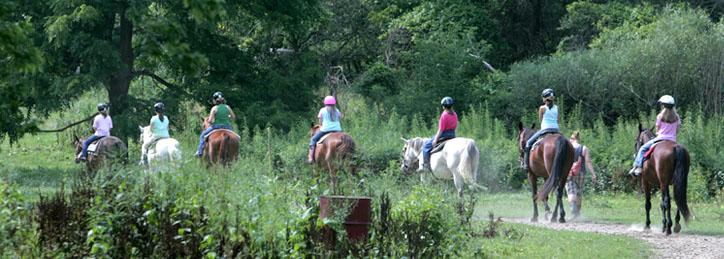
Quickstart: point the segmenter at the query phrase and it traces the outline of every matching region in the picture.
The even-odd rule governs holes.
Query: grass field
[[[628,258],[637,258],[644,257],[650,247],[640,240],[624,237],[551,230],[522,225],[505,223],[498,226],[498,235],[491,238],[479,236],[462,241],[460,256],[473,258],[488,257],[509,257],[538,258],[554,256],[558,258],[574,258],[580,256],[580,252],[566,248],[572,246],[587,248],[581,251],[605,251],[603,252],[592,252],[584,257],[591,258],[609,258],[622,255]],[[3,175],[11,184],[16,184],[21,192],[31,201],[36,201],[40,194],[47,195],[61,187],[63,181],[69,182],[73,181],[83,165],[73,163],[73,149],[68,143],[59,143],[53,134],[27,136],[11,147],[6,143],[2,143],[0,161],[4,168]],[[505,194],[478,193],[479,199],[475,214],[483,218],[490,211],[494,211],[496,216],[513,217],[524,217],[530,213],[528,195],[523,193]],[[619,203],[624,205],[624,209],[633,208],[635,200],[620,196],[611,200],[591,201],[587,199],[587,203],[604,203],[610,217],[597,216],[605,220],[622,222],[634,218],[628,217],[619,218],[612,215],[621,214]],[[194,146],[191,136],[185,136],[184,147],[186,160],[188,160]],[[476,232],[481,233],[490,225],[489,221],[479,221],[472,223],[479,227]],[[452,189],[445,185],[450,183],[435,180],[432,187]],[[132,159],[136,157],[137,151],[131,151]],[[43,142],[48,147],[41,147]],[[446,191],[445,194],[454,194]],[[132,142],[131,148],[135,148]]]

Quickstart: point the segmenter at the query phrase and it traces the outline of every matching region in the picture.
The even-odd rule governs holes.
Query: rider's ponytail
[[[678,122],[680,118],[673,105],[670,105],[664,104],[664,107],[660,113],[661,117],[661,121],[667,123],[673,123]]]
[[[338,117],[337,110],[335,106],[333,105],[327,105],[326,109],[331,121],[337,121]]]

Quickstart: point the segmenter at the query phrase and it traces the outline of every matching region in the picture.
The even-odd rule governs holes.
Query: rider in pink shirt
[[[444,97],[441,102],[443,108],[443,112],[440,117],[439,123],[438,130],[435,136],[428,140],[423,147],[423,166],[418,171],[422,172],[425,171],[430,171],[430,153],[433,148],[437,143],[440,138],[455,138],[455,130],[457,126],[458,118],[453,108],[453,99],[450,97]]]
[[[89,145],[94,141],[100,138],[110,136],[110,131],[113,127],[112,119],[111,119],[110,115],[107,115],[107,110],[108,106],[104,103],[100,103],[97,107],[99,114],[95,118],[93,124],[94,134],[83,142],[82,150],[80,156],[76,158],[75,162],[78,163],[87,161],[87,150]]]
[[[676,137],[681,122],[679,116],[674,108],[675,100],[669,95],[664,95],[658,101],[661,105],[661,111],[657,116],[657,120],[656,124],[657,130],[657,136],[640,147],[636,155],[634,162],[634,168],[629,171],[629,174],[635,176],[640,176],[642,171],[643,159],[644,154],[648,151],[653,144],[659,141],[666,140],[676,142]]]

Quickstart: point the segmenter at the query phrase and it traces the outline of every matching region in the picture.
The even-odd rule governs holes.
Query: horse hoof
[[[566,223],[566,220],[564,218],[560,218],[559,221],[559,223]]]
[[[533,219],[532,217],[530,221],[533,222],[538,222],[538,221],[537,217],[533,217]]]
[[[679,233],[681,230],[681,225],[677,223],[678,224],[675,224],[674,228],[674,232],[677,233]]]

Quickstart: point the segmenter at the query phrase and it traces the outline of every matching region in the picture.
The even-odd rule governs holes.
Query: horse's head
[[[518,125],[519,132],[518,136],[519,156],[519,161],[521,165],[521,169],[523,166],[523,158],[524,158],[526,142],[535,134],[536,130],[534,129],[535,127],[535,123],[530,126],[532,127],[528,128],[527,128],[523,126],[522,122],[519,122]]]
[[[85,140],[85,138],[78,138],[78,137],[74,135],[74,139],[73,144],[75,148],[75,155],[76,157],[81,153],[82,149],[83,143]]]
[[[140,126],[139,125],[139,129],[141,133],[140,138],[141,143],[145,143],[151,140],[153,136],[152,135],[152,131],[150,130],[150,126],[144,126],[146,127]]]
[[[653,129],[645,128],[644,129],[640,123],[639,122],[638,128],[639,132],[635,138],[635,146],[634,159],[636,155],[636,154],[642,145],[654,138],[655,138],[655,134],[653,133]]]
[[[314,122],[311,122],[310,127],[309,135],[312,136],[318,132],[321,128],[321,126],[319,125],[315,125]]]
[[[204,131],[210,127],[212,126],[212,122],[211,124],[210,118],[200,117],[202,121],[202,131]]]
[[[413,171],[417,169],[419,165],[419,157],[422,151],[423,146],[425,141],[421,138],[417,138],[409,139],[401,138],[405,143],[402,152],[402,163],[401,170],[406,173]]]

